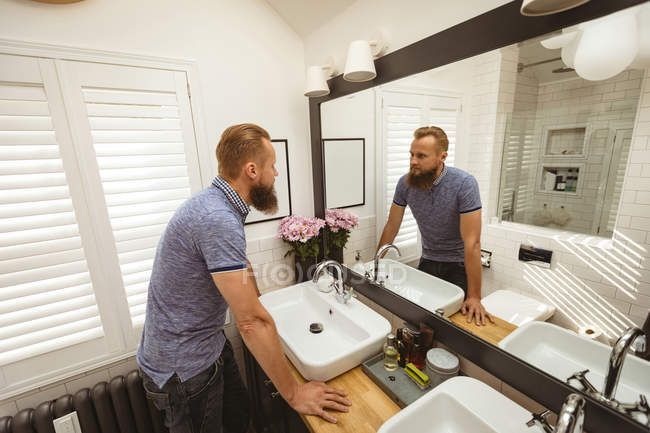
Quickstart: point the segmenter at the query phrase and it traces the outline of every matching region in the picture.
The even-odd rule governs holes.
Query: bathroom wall
[[[243,0],[238,2],[198,0],[182,4],[169,0],[95,0],[66,5],[49,5],[25,0],[0,0],[0,38],[128,53],[195,60],[200,78],[199,86],[192,89],[192,98],[202,98],[207,148],[200,150],[210,161],[211,172],[202,173],[204,184],[208,185],[215,173],[214,148],[223,129],[233,123],[254,122],[264,126],[274,138],[288,138],[293,211],[298,214],[313,215],[313,205],[308,120],[305,99],[303,95],[304,75],[303,42],[264,0]],[[282,258],[287,248],[275,238],[278,220],[246,226],[249,259],[258,273],[259,288],[264,291],[279,287],[293,280],[292,257]],[[16,411],[129,371],[136,367],[133,355],[107,365],[56,381],[0,401],[0,416],[13,415]],[[241,361],[241,341],[231,323],[227,331]]]
[[[537,102],[534,111],[527,106],[515,107],[510,124],[506,152],[509,156],[518,151],[519,156],[511,160],[510,172],[505,176],[518,185],[516,221],[531,224],[535,214],[546,204],[548,209],[556,209],[563,205],[571,217],[567,224],[558,228],[585,233],[591,233],[595,218],[599,219],[600,215],[596,215],[597,205],[605,199],[597,194],[602,182],[607,176],[606,154],[610,129],[632,129],[638,101],[643,70],[632,70],[623,72],[607,80],[592,82],[579,78],[547,83],[533,87],[538,95],[531,95]],[[543,128],[573,125],[589,125],[591,133],[587,140],[587,157],[580,160],[575,159],[561,160],[557,158],[553,162],[584,164],[580,174],[584,180],[578,196],[539,193],[539,163],[542,156]],[[523,76],[525,71],[517,76],[517,92],[524,89],[524,85],[536,83],[536,79]]]
[[[614,93],[619,82],[619,92],[641,85],[641,95],[634,124],[632,144],[622,195],[622,201],[613,239],[609,240],[509,223],[500,224],[493,220],[496,190],[490,180],[497,178],[499,172],[495,165],[486,164],[488,155],[471,166],[470,170],[479,180],[483,200],[488,204],[482,236],[483,248],[494,251],[492,268],[484,271],[484,295],[498,289],[509,288],[541,299],[558,307],[558,311],[551,321],[574,330],[581,325],[597,325],[611,339],[632,323],[641,324],[650,305],[650,276],[648,260],[650,253],[650,204],[647,191],[650,186],[650,149],[647,145],[650,132],[650,87],[646,71],[624,72],[614,83]],[[530,243],[555,251],[551,270],[547,270],[524,264],[516,259],[520,243]],[[495,67],[502,72],[498,86],[506,90],[513,85],[512,59],[503,51],[500,58],[494,57]],[[502,150],[502,143],[497,132],[494,139],[472,142],[470,152],[492,153],[498,159]],[[487,113],[502,111],[507,116],[507,101],[504,106],[503,92],[494,91],[490,98],[480,101],[488,105],[482,109]],[[570,92],[565,86],[575,86],[580,80],[550,85],[554,92]],[[561,106],[568,107],[573,102],[565,101]],[[547,89],[539,95],[547,98]],[[478,117],[472,126],[480,124]],[[599,98],[607,92],[596,94]],[[540,100],[538,105],[549,102]]]
[[[329,56],[334,56],[339,70],[343,69],[348,46],[351,41],[357,39],[373,39],[376,31],[380,30],[385,33],[385,37],[388,42],[388,52],[391,52],[509,2],[508,0],[467,0],[460,2],[450,2],[442,0],[412,0],[405,4],[389,0],[358,0],[324,25],[316,29],[305,38],[305,57],[308,64],[321,64]],[[360,27],[359,23],[368,23]]]

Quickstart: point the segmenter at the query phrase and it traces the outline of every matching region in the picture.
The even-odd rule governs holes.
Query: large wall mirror
[[[646,113],[650,94],[648,70],[628,68],[604,80],[585,80],[562,61],[561,49],[546,49],[541,42],[561,34],[560,30],[325,102],[320,105],[322,137],[357,136],[365,140],[365,203],[348,209],[365,221],[363,236],[353,236],[344,255],[346,265],[352,268],[356,252],[369,272],[399,179],[410,171],[409,151],[415,129],[429,124],[443,128],[449,139],[447,165],[466,171],[477,179],[483,204],[481,246],[492,254],[490,267],[483,268],[482,296],[492,296],[491,312],[515,329],[498,347],[584,393],[607,392],[612,399],[630,404],[642,401],[640,395],[650,397],[650,361],[628,353],[616,390],[604,390],[611,347],[630,327],[644,327],[650,304],[649,250],[650,226],[640,226],[648,218],[642,214],[649,193],[636,182],[626,182],[628,176],[638,176],[648,163],[634,157],[648,158],[648,123],[639,116],[639,107]],[[394,243],[400,248],[401,258],[389,253],[383,267],[382,287],[433,312],[442,306],[446,316],[452,316],[461,304],[450,301],[455,295],[444,282],[418,279],[414,273],[422,252],[422,228],[408,207]],[[521,246],[552,252],[542,262],[519,260]],[[650,419],[640,406],[625,413],[648,427]]]

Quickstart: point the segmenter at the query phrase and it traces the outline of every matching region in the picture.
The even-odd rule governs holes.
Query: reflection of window
[[[460,96],[454,94],[434,95],[425,95],[401,92],[382,92],[382,145],[383,157],[382,166],[383,188],[382,201],[379,205],[377,214],[384,219],[377,222],[377,227],[383,227],[392,203],[395,188],[400,177],[409,172],[409,151],[415,129],[422,126],[438,126],[446,132],[449,140],[448,156],[446,162],[450,166],[454,165],[457,136],[457,127],[461,101]],[[415,256],[420,253],[419,236],[417,224],[408,206],[399,231],[394,241],[400,248],[404,257]]]
[[[132,351],[138,343],[143,318],[152,263],[159,236],[178,205],[201,187],[186,72],[6,55],[0,57],[0,181],[3,191],[0,207],[0,376],[9,390],[47,379],[48,375],[62,375]]]

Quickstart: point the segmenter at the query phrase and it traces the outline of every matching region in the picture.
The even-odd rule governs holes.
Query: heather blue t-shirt
[[[148,292],[146,315],[142,337],[136,358],[140,367],[161,388],[175,372],[183,382],[206,369],[218,359],[225,343],[223,328],[228,305],[213,282],[212,273],[246,269],[247,265],[244,223],[249,208],[237,193],[223,179],[216,177],[211,186],[186,201],[174,214],[160,239],[154,261]]]
[[[426,259],[443,262],[464,262],[464,245],[460,233],[460,214],[482,209],[478,184],[475,178],[465,171],[445,165],[441,174],[435,181],[431,189],[425,190],[409,186],[407,182],[407,175],[402,176],[399,180],[394,195],[393,203],[399,206],[409,206],[418,225],[422,239],[422,257]]]

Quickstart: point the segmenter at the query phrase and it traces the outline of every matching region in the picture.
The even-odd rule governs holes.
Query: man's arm
[[[393,203],[390,209],[388,219],[383,230],[377,249],[383,245],[393,242],[400,228],[403,217],[405,211],[405,207]]]
[[[258,292],[253,274],[249,274],[248,269],[234,271],[213,273],[213,280],[235,316],[237,327],[246,345],[282,396],[292,408],[301,413],[319,416],[330,422],[337,422],[336,418],[324,410],[331,409],[347,413],[350,403],[344,391],[332,388],[321,382],[309,382],[301,385],[291,376],[289,364],[283,353],[275,324],[271,316],[258,299]]]
[[[481,298],[481,271],[482,273],[480,252],[481,248],[480,244],[481,224],[481,209],[461,214],[460,219],[460,229],[461,237],[464,243],[464,258],[468,284],[467,291],[467,297],[461,308],[462,314],[467,315],[467,322],[469,323],[476,318],[476,325],[484,325],[486,318],[492,321],[491,317],[480,302]]]

